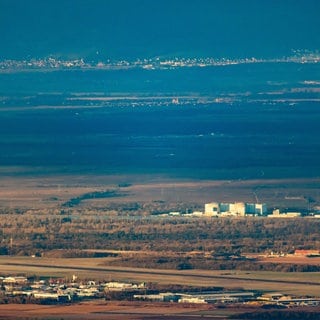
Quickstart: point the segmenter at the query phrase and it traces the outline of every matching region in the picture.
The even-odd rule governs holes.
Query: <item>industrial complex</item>
[[[283,212],[278,209],[268,210],[266,203],[255,203],[235,202],[231,203],[221,202],[212,202],[204,204],[204,211],[194,211],[191,213],[184,213],[177,211],[173,211],[168,213],[160,214],[163,216],[173,216],[196,217],[211,217],[216,218],[231,217],[251,217],[262,216],[270,218],[296,218],[305,216],[313,218],[320,218],[319,210],[317,210],[313,213],[307,212],[303,213],[298,211],[287,211]]]
[[[267,213],[267,207],[265,203],[246,203],[242,202],[228,203],[223,203],[213,202],[205,204],[205,208],[204,213],[207,216],[244,216],[249,214],[252,215],[263,215]]]

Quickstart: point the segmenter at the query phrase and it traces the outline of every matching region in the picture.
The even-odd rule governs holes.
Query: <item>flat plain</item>
[[[122,205],[129,203],[165,202],[174,205],[180,202],[203,210],[204,203],[214,201],[231,201],[266,202],[271,209],[277,205],[283,210],[290,208],[309,208],[308,198],[312,197],[314,203],[320,203],[319,185],[320,180],[316,178],[310,179],[228,180],[206,180],[174,179],[161,175],[57,175],[36,176],[32,175],[14,176],[3,174],[0,185],[1,197],[0,201],[1,207],[13,212],[12,216],[28,219],[36,216],[43,217],[48,210],[58,211],[55,216],[59,217],[64,203],[89,193],[113,190],[123,195],[119,197],[85,199],[71,209],[83,212],[88,209],[88,217],[94,214],[100,217],[111,214],[104,209],[112,204]],[[12,256],[0,256],[0,271],[1,275],[20,274],[30,276],[71,278],[74,274],[83,279],[110,280],[134,282],[151,282],[166,285],[175,284],[193,286],[208,286],[261,291],[266,292],[279,292],[290,295],[319,297],[319,287],[320,283],[319,272],[284,272],[233,270],[204,270],[196,269],[188,270],[144,268],[108,265],[115,257],[96,258],[63,258]],[[220,309],[212,305],[183,305],[124,301],[120,302],[114,301],[97,300],[78,304],[59,306],[25,305],[0,305],[0,319],[71,319],[121,319],[128,320],[175,319],[192,319],[203,316],[215,319],[225,319],[229,316],[241,312],[256,312],[257,306],[243,306],[239,311],[239,306]],[[320,265],[320,258],[282,257],[266,258],[259,258],[260,263],[299,264]],[[113,250],[116,254],[141,256],[152,255],[152,251],[135,251]],[[14,210],[27,211],[24,216]],[[312,308],[312,312],[320,311],[316,308]],[[112,249],[107,248],[108,253]]]
[[[205,203],[214,201],[221,202],[225,201],[264,202],[270,208],[278,207],[283,208],[309,208],[308,199],[312,199],[313,205],[320,203],[320,178],[275,179],[247,180],[240,179],[234,180],[210,180],[174,179],[164,175],[115,175],[47,175],[43,176],[30,173],[21,177],[6,175],[5,171],[1,173],[0,192],[0,207],[48,209],[58,207],[66,201],[90,192],[99,192],[107,190],[119,190],[124,192],[121,196],[110,199],[98,198],[87,199],[80,204],[102,206],[111,201],[118,203],[137,201],[145,202],[152,201],[159,201],[187,203],[195,203],[202,207]]]
[[[186,304],[180,304],[149,302],[131,302],[127,301],[123,302],[108,302],[101,300],[86,302],[72,305],[52,306],[30,305],[12,304],[14,305],[0,305],[1,314],[0,319],[45,319],[49,320],[58,319],[66,319],[71,320],[76,319],[85,320],[89,319],[126,320],[149,320],[162,319],[167,320],[192,319],[200,317],[205,317],[211,319],[222,320],[233,314],[239,312],[238,308],[218,309],[211,305],[200,304],[196,305]],[[240,310],[243,312],[257,310],[249,306]]]

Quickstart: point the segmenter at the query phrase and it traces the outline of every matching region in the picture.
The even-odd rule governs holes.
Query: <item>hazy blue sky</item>
[[[205,0],[148,0],[36,0],[0,0],[0,58],[42,57],[51,54],[73,57],[95,57],[98,51],[101,57],[123,58],[146,57],[161,55],[208,56],[276,56],[290,53],[290,49],[306,49],[315,50],[320,48],[320,21],[319,17],[320,1],[316,0]]]

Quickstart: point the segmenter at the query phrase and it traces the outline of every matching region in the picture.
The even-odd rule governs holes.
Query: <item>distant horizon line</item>
[[[51,55],[41,58],[17,59],[6,59],[0,60],[0,73],[12,70],[45,70],[50,69],[57,70],[62,69],[66,70],[71,69],[114,69],[126,69],[139,68],[148,70],[163,69],[175,69],[179,68],[223,66],[258,63],[296,63],[305,64],[303,63],[313,64],[320,63],[320,51],[299,50],[295,50],[292,55],[273,58],[259,58],[253,57],[231,58],[225,57],[221,58],[205,57],[185,57],[179,56],[165,57],[155,56],[151,58],[119,59],[103,58],[105,59],[92,59],[84,58],[68,59],[61,56]]]

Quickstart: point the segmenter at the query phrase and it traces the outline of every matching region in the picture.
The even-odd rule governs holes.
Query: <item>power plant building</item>
[[[230,210],[229,208],[230,213],[233,213],[237,215],[238,216],[244,216],[246,213],[246,207],[245,203],[241,202],[236,202],[231,204],[230,205]]]
[[[220,214],[220,207],[219,203],[213,202],[211,203],[209,203],[205,204],[205,210],[204,214],[208,216],[218,216],[216,215]]]
[[[263,215],[267,213],[267,209],[266,204],[262,203],[246,203],[242,202],[228,203],[221,203],[214,202],[205,204],[205,210],[204,214],[208,216],[244,216],[248,214],[251,215]]]
[[[246,210],[245,208],[246,214],[260,215],[263,215],[267,213],[267,207],[265,203],[246,203]]]

